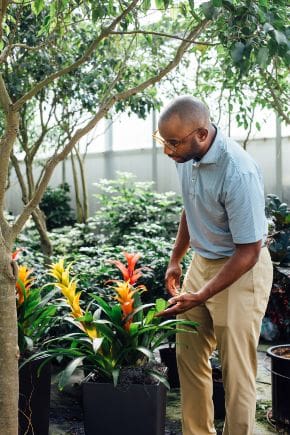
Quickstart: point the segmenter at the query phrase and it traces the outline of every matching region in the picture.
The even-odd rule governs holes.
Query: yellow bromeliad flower
[[[80,300],[81,292],[76,292],[77,286],[77,281],[73,279],[70,279],[69,271],[71,264],[66,267],[65,266],[63,257],[57,263],[53,263],[50,267],[49,275],[53,276],[57,280],[53,284],[62,292],[71,308],[71,312],[72,316],[76,319],[84,316],[84,313],[80,306]],[[98,334],[95,326],[87,323],[87,322],[80,321],[76,323],[80,329],[88,335],[92,339],[97,338]]]
[[[26,298],[27,298],[29,294],[29,290],[35,278],[31,277],[30,276],[32,272],[32,269],[28,269],[27,267],[22,265],[23,266],[19,266],[18,271],[18,278],[16,284],[16,293],[18,302],[18,306],[22,305],[25,299]]]
[[[56,263],[52,263],[48,274],[54,277],[58,282],[62,282],[62,275],[65,270],[64,265],[64,258],[62,258]],[[68,270],[70,269],[68,268],[67,268]]]

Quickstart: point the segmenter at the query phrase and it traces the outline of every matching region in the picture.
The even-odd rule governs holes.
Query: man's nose
[[[168,156],[169,156],[173,155],[173,151],[167,147],[165,146],[164,145],[163,152],[163,153],[167,155]]]

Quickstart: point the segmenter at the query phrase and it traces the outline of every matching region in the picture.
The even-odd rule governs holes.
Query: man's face
[[[164,141],[164,153],[173,160],[179,163],[183,163],[192,159],[200,159],[206,152],[208,148],[206,140],[207,138],[207,130],[203,128],[199,128],[196,125],[182,124],[180,119],[177,117],[173,117],[169,121],[160,123],[159,128],[159,133]]]

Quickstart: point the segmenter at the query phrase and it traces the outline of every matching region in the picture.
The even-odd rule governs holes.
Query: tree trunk
[[[11,261],[11,253],[2,245],[0,245],[0,256],[1,260],[0,265],[0,345],[0,407],[1,411],[0,418],[0,432],[4,435],[17,435],[18,431],[18,356],[17,324],[15,291],[15,285],[17,273],[17,268],[15,263]]]
[[[38,206],[32,214],[32,217],[38,231],[40,237],[41,249],[41,250],[45,257],[48,264],[50,263],[50,260],[49,260],[52,255],[53,251],[52,245],[47,233],[46,223],[45,221],[45,217],[42,211],[41,211]]]
[[[89,217],[88,195],[87,187],[87,183],[85,174],[84,161],[81,157],[79,152],[75,146],[77,159],[78,160],[80,173],[81,177],[82,190],[83,202],[82,200],[83,219],[83,223],[85,223]]]
[[[78,180],[78,176],[74,158],[73,152],[71,152],[71,161],[72,169],[74,184],[75,194],[76,208],[76,212],[77,222],[79,223],[83,223],[84,221],[83,210],[80,198],[79,185]]]

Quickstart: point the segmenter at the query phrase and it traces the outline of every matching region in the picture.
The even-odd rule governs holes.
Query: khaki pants
[[[228,288],[211,298],[207,302],[180,315],[177,317],[199,322],[197,334],[178,333],[177,338],[177,358],[181,389],[181,398],[183,435],[207,435],[216,433],[214,426],[212,394],[212,374],[209,358],[214,349],[218,349],[222,364],[223,379],[225,390],[226,416],[223,435],[252,435],[255,420],[256,388],[255,382],[257,366],[256,350],[259,338],[261,323],[267,305],[272,283],[272,264],[267,248],[262,248],[259,259],[254,267]],[[195,254],[185,277],[182,291],[197,291],[220,270],[227,259],[209,260]]]

